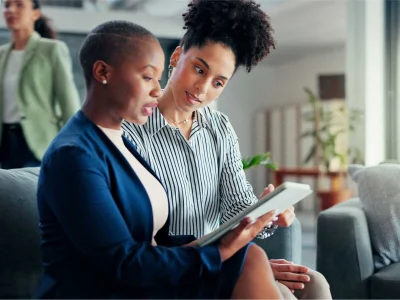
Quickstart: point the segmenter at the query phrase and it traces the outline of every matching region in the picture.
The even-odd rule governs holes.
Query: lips
[[[199,98],[195,97],[194,95],[189,93],[190,92],[186,92],[186,96],[189,103],[193,105],[197,104],[202,103]]]
[[[143,113],[145,116],[149,116],[153,113],[153,109],[158,106],[158,102],[153,102],[149,103],[145,105],[144,105],[143,109]]]
[[[11,23],[15,21],[17,19],[14,17],[6,17],[6,21],[9,23]]]

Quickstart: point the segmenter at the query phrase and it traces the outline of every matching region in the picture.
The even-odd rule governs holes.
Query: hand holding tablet
[[[272,192],[266,195],[256,203],[246,209],[240,213],[211,233],[200,238],[195,242],[197,246],[206,246],[218,240],[230,231],[241,224],[242,220],[248,217],[252,220],[257,220],[262,216],[273,210],[279,210],[279,212],[283,212],[291,206],[302,200],[312,193],[312,191],[309,185],[290,182],[286,182],[279,186]]]

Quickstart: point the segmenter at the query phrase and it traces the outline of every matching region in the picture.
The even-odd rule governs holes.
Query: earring
[[[103,85],[106,85],[107,84],[107,80],[105,78],[102,82]]]
[[[168,69],[168,80],[171,76],[173,71],[173,68],[171,64],[169,64]]]

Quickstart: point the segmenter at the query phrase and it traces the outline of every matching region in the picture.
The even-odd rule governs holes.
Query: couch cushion
[[[38,224],[38,215],[36,195],[39,168],[29,168],[25,169],[5,170],[0,169],[0,276],[0,298],[32,298],[41,272],[40,239]]]
[[[400,171],[400,165],[387,163],[376,166],[366,167],[359,165],[353,165],[349,166],[349,173],[354,181],[357,183],[359,196],[362,203],[366,215],[371,238],[371,242],[374,253],[374,262],[377,269],[387,266],[395,262],[400,262]]]
[[[382,269],[371,277],[371,299],[398,299],[400,295],[400,263],[395,263]]]

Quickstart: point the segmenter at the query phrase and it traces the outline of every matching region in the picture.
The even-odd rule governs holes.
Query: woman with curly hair
[[[249,72],[275,48],[272,28],[267,15],[260,9],[260,5],[251,0],[192,0],[188,6],[188,10],[183,16],[185,33],[178,46],[170,57],[170,74],[168,83],[163,94],[158,100],[159,104],[145,125],[138,125],[124,121],[122,127],[127,137],[136,144],[138,151],[153,168],[167,189],[171,216],[171,221],[169,229],[171,235],[189,234],[200,237],[214,230],[222,223],[258,200],[246,178],[241,161],[238,139],[227,117],[223,114],[208,107],[219,97],[238,68],[243,67]],[[295,297],[302,298],[331,298],[328,284],[322,275],[303,266],[293,264],[284,260],[270,260],[272,269],[285,298]],[[263,230],[257,237],[265,238],[271,235],[278,226],[290,226],[295,219],[294,208],[293,207],[278,215],[278,219]],[[272,185],[264,190],[263,195],[274,189]]]

